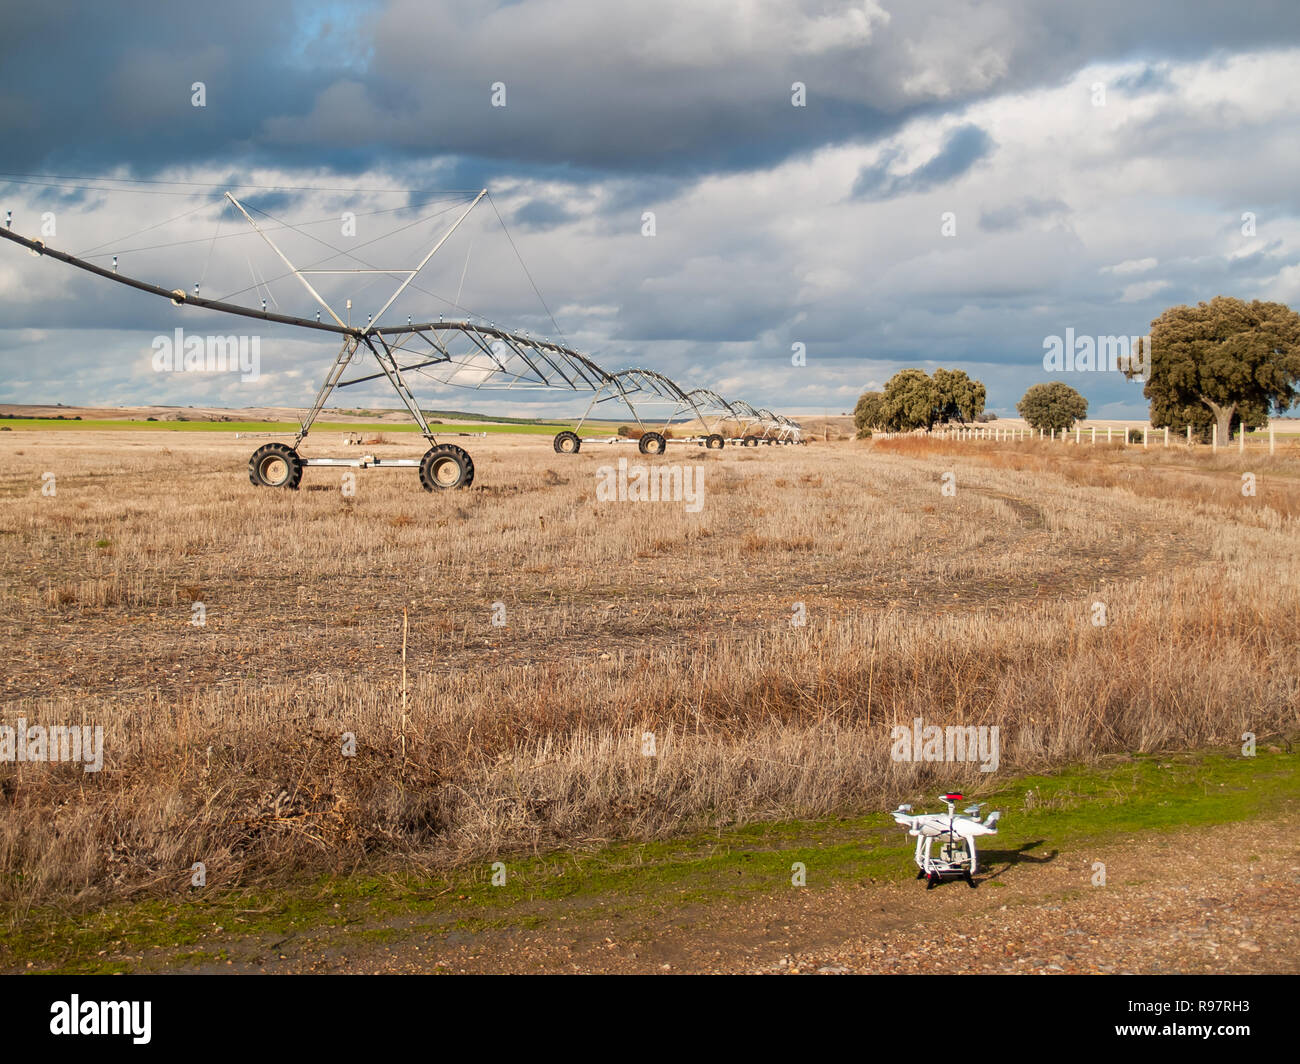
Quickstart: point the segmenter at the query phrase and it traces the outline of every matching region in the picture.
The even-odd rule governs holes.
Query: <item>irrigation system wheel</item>
[[[656,432],[648,432],[643,434],[638,443],[638,448],[641,454],[657,455],[662,454],[666,448],[666,441],[664,436]]]
[[[581,439],[575,432],[566,430],[556,434],[553,442],[554,452],[562,454],[573,454],[579,452],[581,445]]]
[[[759,442],[757,437],[750,435],[748,435],[743,438],[741,445],[745,447],[757,447]]]
[[[471,457],[464,449],[452,444],[441,444],[431,448],[421,459],[419,472],[421,484],[426,491],[445,490],[468,487],[473,483],[474,467]]]
[[[275,487],[295,490],[299,487],[304,467],[303,461],[295,450],[285,444],[271,443],[258,448],[249,459],[249,475],[251,483],[255,486]]]
[[[705,444],[706,449],[722,449],[724,446],[724,440],[721,434],[714,433],[706,437]]]

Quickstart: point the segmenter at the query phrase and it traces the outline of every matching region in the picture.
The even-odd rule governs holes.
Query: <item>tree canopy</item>
[[[1171,307],[1152,323],[1149,376],[1143,393],[1150,402],[1151,425],[1182,430],[1188,425],[1205,434],[1211,424],[1217,424],[1220,440],[1229,440],[1234,426],[1258,427],[1266,422],[1270,409],[1285,410],[1296,401],[1300,369],[1300,315],[1281,303],[1254,301],[1248,303],[1232,297],[1218,296],[1208,302]]]
[[[886,428],[890,431],[910,431],[916,429],[930,429],[935,421],[938,398],[938,391],[932,378],[921,369],[905,369],[894,375],[886,384],[882,399],[882,415]]]
[[[964,371],[939,368],[932,374],[936,393],[935,422],[956,421],[963,423],[976,420],[983,411],[986,398],[986,389],[982,382],[971,379]]]
[[[940,369],[931,376],[919,369],[905,369],[894,375],[886,384],[883,392],[866,392],[859,398],[855,411],[855,422],[860,434],[867,434],[871,429],[897,432],[931,428],[938,422],[955,420],[963,423],[977,419],[983,413],[987,390],[982,382],[971,379],[965,371]]]
[[[1017,405],[1017,411],[1033,429],[1047,431],[1067,430],[1073,427],[1076,421],[1086,417],[1088,404],[1084,396],[1074,389],[1060,381],[1031,385]]]
[[[876,391],[863,392],[855,405],[854,421],[860,437],[869,435],[872,431],[885,429],[882,407],[883,393]]]

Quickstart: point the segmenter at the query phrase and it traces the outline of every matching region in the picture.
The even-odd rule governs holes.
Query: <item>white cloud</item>
[[[1158,264],[1158,260],[1149,256],[1148,258],[1127,260],[1118,264],[1102,267],[1099,272],[1121,275],[1145,272],[1155,268]]]
[[[1130,303],[1143,301],[1171,287],[1171,282],[1166,280],[1155,280],[1128,285],[1124,288],[1119,301],[1125,303]]]

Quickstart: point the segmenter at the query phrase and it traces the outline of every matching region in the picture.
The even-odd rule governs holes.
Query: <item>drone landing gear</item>
[[[977,868],[977,858],[973,841],[945,834],[939,837],[940,841],[938,855],[934,856],[932,852],[935,836],[918,836],[915,854],[915,861],[919,869],[917,878],[926,880],[926,889],[930,890],[945,879],[963,879],[973,890],[976,886],[972,876]]]

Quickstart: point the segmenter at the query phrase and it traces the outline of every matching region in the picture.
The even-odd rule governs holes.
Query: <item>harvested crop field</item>
[[[2,721],[104,727],[104,769],[88,774],[78,765],[0,764],[0,893],[10,905],[187,893],[196,861],[212,886],[233,887],[364,866],[442,868],[551,847],[667,837],[718,825],[876,809],[935,784],[978,795],[991,781],[978,766],[892,761],[892,724],[997,725],[1003,738],[999,775],[1131,752],[1293,736],[1299,719],[1300,577],[1294,558],[1300,498],[1300,455],[1283,446],[1277,456],[900,440],[714,451],[674,444],[661,459],[589,443],[578,456],[554,454],[548,437],[470,440],[478,477],[469,491],[425,494],[412,471],[361,471],[349,496],[337,470],[309,468],[297,493],[252,488],[244,470],[253,442],[224,435],[61,430],[7,432],[0,442],[0,566],[4,575]],[[702,505],[598,501],[598,470],[619,460],[702,469]],[[381,456],[419,456],[417,440],[372,447]],[[1241,494],[1241,472],[1257,474],[1256,495]]]

